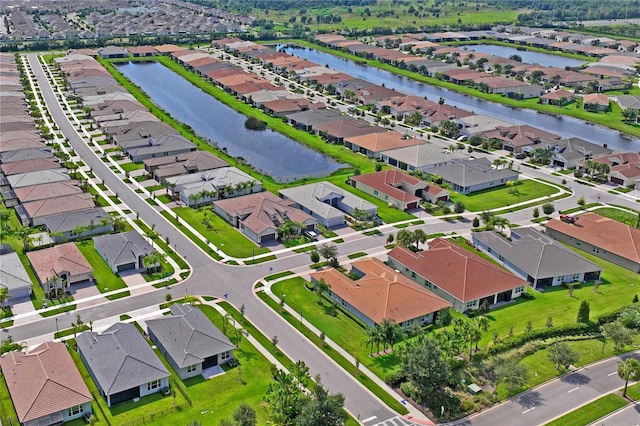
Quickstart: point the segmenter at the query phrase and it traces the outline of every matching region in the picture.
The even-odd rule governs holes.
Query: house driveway
[[[31,298],[21,298],[10,302],[12,311],[14,315],[23,314],[35,311],[35,309],[30,299]]]
[[[84,281],[80,283],[73,284],[70,288],[72,295],[75,300],[80,300],[89,297],[93,296],[100,295],[100,292],[93,282],[89,281]]]

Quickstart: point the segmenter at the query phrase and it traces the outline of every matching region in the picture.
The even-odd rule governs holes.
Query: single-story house
[[[522,152],[524,148],[531,147],[540,143],[541,140],[559,139],[560,136],[539,129],[528,125],[517,125],[508,127],[499,127],[495,130],[484,133],[484,138],[502,141],[503,149],[516,153]]]
[[[43,221],[46,228],[50,234],[54,234],[51,237],[54,242],[58,243],[88,236],[97,235],[113,231],[113,219],[101,206],[89,209],[62,213],[45,217]]]
[[[388,253],[388,265],[451,303],[456,310],[462,312],[472,309],[478,309],[485,299],[490,305],[512,300],[525,292],[527,282],[521,279],[470,251],[446,240],[441,238],[437,238],[429,243],[429,249],[417,253],[402,247],[396,247]]]
[[[557,240],[578,248],[586,252],[640,274],[640,230],[620,222],[592,213],[586,213],[580,216],[574,225],[557,219],[550,220],[546,226],[546,234]]]
[[[416,138],[408,138],[404,135],[398,132],[392,131],[384,131],[346,138],[344,141],[345,146],[355,152],[358,152],[373,158],[380,158],[387,151],[400,148],[424,144],[424,141]]]
[[[129,52],[125,48],[118,46],[105,46],[105,47],[98,49],[97,53],[103,58],[105,59],[120,58],[124,58],[129,57]]]
[[[545,94],[539,97],[539,103],[559,106],[563,106],[571,102],[575,99],[575,93],[565,90],[557,90]]]
[[[61,167],[57,158],[47,157],[49,158],[38,158],[13,162],[5,164],[1,164],[0,168],[4,176],[8,176],[22,173],[33,172],[42,170],[57,169]]]
[[[129,143],[125,145],[123,144],[124,150],[133,162],[141,162],[147,159],[152,158],[168,156],[173,156],[187,153],[196,150],[196,146],[181,135],[175,135],[169,134],[167,135],[153,136],[147,139],[139,140],[138,144]]]
[[[401,172],[397,170],[386,170],[370,174],[353,176],[349,179],[352,186],[362,191],[388,203],[401,210],[414,209],[418,207],[421,199],[423,191],[427,186],[427,182]]]
[[[341,121],[348,118],[341,113],[339,109],[309,109],[309,110],[298,112],[292,114],[286,115],[288,122],[293,126],[306,131],[313,129],[315,125],[335,121]]]
[[[76,180],[68,180],[66,181],[62,181],[30,186],[22,187],[3,194],[4,202],[7,207],[14,206],[20,203],[27,203],[48,198],[53,198],[66,195],[79,194],[83,192]],[[12,204],[8,205],[9,200]]]
[[[39,226],[44,224],[44,219],[48,216],[74,211],[90,209],[96,206],[91,193],[79,193],[77,194],[65,195],[60,197],[43,199],[22,204],[16,207],[16,213],[21,220],[23,225],[34,226]]]
[[[330,227],[339,226],[345,224],[345,216],[351,214],[355,209],[359,209],[369,213],[375,217],[377,214],[377,207],[373,204],[357,196],[326,181],[325,181],[294,187],[287,188],[280,190],[280,196],[286,200],[292,200],[302,210],[318,220],[323,226]]]
[[[0,254],[0,264],[3,268],[0,268],[0,286],[7,288],[8,296],[13,300],[21,299],[29,297],[32,293],[31,288],[32,284],[29,276],[24,266],[15,252],[9,252],[11,253]]]
[[[464,154],[450,152],[432,144],[422,143],[406,147],[387,150],[381,152],[380,158],[386,163],[398,168],[402,170],[411,171],[419,170],[424,171],[432,168],[438,166],[450,164],[456,160],[466,158]]]
[[[359,119],[347,118],[343,120],[317,124],[314,128],[316,132],[331,143],[344,144],[345,140],[352,138],[360,137],[365,135],[382,134],[387,132],[387,130],[376,125],[373,125],[365,120]]]
[[[67,243],[40,250],[27,252],[27,256],[45,292],[49,292],[55,289],[59,289],[64,290],[74,283],[86,281],[93,281],[93,269],[89,263],[74,243]]]
[[[182,380],[202,374],[203,370],[212,367],[227,363],[233,358],[234,345],[228,339],[199,309],[187,304],[175,304],[170,307],[171,315],[155,319],[146,320],[148,336],[171,365]]]
[[[178,196],[186,205],[190,206],[208,204],[216,200],[226,198],[230,198],[262,191],[262,182],[256,181],[253,177],[234,167],[222,167],[217,169],[209,170],[204,172],[173,177],[166,180],[174,197]]]
[[[611,183],[624,186],[632,186],[640,182],[640,154],[633,152],[623,152],[601,157],[595,160],[600,163],[607,163],[610,167],[609,179]]]
[[[612,150],[597,144],[592,143],[578,138],[561,138],[563,139],[545,140],[541,140],[541,146],[547,148],[552,149],[554,154],[551,160],[553,164],[567,169],[574,168],[587,160],[611,154]]]
[[[328,293],[332,299],[370,327],[374,327],[385,319],[391,319],[404,328],[414,324],[422,325],[432,323],[440,310],[452,307],[450,303],[392,269],[376,258],[370,258],[354,261],[351,265],[351,274],[358,278],[353,279],[333,268],[311,273],[311,283],[323,280],[329,287]]]
[[[512,124],[500,119],[482,114],[474,114],[469,116],[459,118],[455,120],[459,126],[461,135],[470,137],[476,135],[482,135],[486,132],[495,130],[498,128],[509,128]]]
[[[101,333],[87,331],[77,335],[76,342],[78,351],[92,378],[106,402],[108,407],[130,400],[159,392],[162,388],[168,388],[170,373],[134,325],[129,323],[116,323]]]
[[[145,168],[148,172],[153,174],[154,178],[160,182],[165,183],[167,178],[187,174],[191,174],[229,166],[227,162],[206,151],[195,151],[175,156],[157,157],[144,160]]]
[[[607,111],[609,108],[609,99],[607,95],[599,93],[592,94],[588,94],[583,96],[583,109],[593,111]]]
[[[75,365],[65,344],[53,342],[45,342],[27,352],[12,351],[0,356],[0,366],[18,417],[20,424],[27,426],[52,425],[58,425],[71,420],[91,415],[92,411],[91,402],[93,398],[82,377]]]
[[[449,184],[454,191],[467,194],[485,189],[497,187],[505,185],[507,181],[513,181],[518,179],[518,172],[506,168],[500,169],[493,168],[491,162],[486,158],[481,158],[456,160],[448,164],[429,169],[429,173],[442,177],[443,182]]]
[[[114,273],[118,274],[127,271],[136,271],[140,272],[147,269],[144,262],[145,257],[156,251],[137,231],[130,231],[125,233],[113,234],[95,237],[93,239],[95,249],[104,260]]]
[[[531,228],[513,228],[509,240],[495,231],[472,233],[472,241],[474,246],[498,261],[506,268],[525,280],[534,288],[541,288],[575,282],[593,281],[599,279],[602,268],[555,241],[555,240]]]
[[[634,110],[640,112],[640,96],[634,95],[621,95],[616,97],[616,103],[624,110]]]
[[[315,230],[318,220],[295,207],[295,202],[288,200],[284,200],[266,190],[259,193],[246,195],[229,199],[214,201],[214,210],[217,214],[235,227],[241,229],[243,233],[258,244],[278,239],[278,228],[288,220],[302,224],[302,230]]]

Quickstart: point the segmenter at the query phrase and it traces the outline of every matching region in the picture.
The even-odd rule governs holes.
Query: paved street
[[[593,423],[596,426],[619,426],[623,425],[628,426],[640,426],[640,402],[636,402],[636,403],[629,405],[613,414],[606,417],[597,422]]]
[[[235,306],[245,305],[247,317],[267,336],[278,336],[280,349],[294,360],[304,359],[313,375],[320,374],[323,383],[330,391],[344,393],[348,411],[367,426],[410,424],[404,419],[400,419],[366,389],[360,385],[255,296],[253,292],[253,283],[260,278],[271,273],[287,270],[303,271],[310,262],[308,254],[291,252],[280,255],[276,261],[250,266],[233,266],[218,264],[167,221],[151,206],[121,180],[125,176],[117,176],[84,142],[59,105],[35,54],[30,54],[28,58],[36,76],[50,112],[62,132],[69,140],[74,149],[112,191],[150,226],[155,225],[155,231],[163,237],[169,237],[172,244],[191,266],[193,273],[187,280],[168,289],[161,289],[104,303],[57,316],[60,323],[71,323],[79,313],[85,321],[107,318],[165,302],[165,293],[170,292],[175,299],[187,293],[226,297]],[[464,424],[514,424],[514,419],[518,419],[518,424],[537,424],[554,417],[560,409],[571,408],[571,404],[579,404],[600,394],[612,386],[620,386],[620,379],[607,374],[616,370],[614,364],[604,363],[585,369],[523,395],[516,400],[507,402],[467,420]],[[361,235],[351,236],[338,246],[341,255],[362,251],[376,253],[384,251],[387,234],[398,230],[391,226],[382,229],[383,234],[369,237]],[[2,330],[5,335],[11,334],[16,342],[54,332],[56,328],[55,318],[34,318],[34,321]],[[556,210],[575,207],[577,198],[583,195],[588,203],[614,198],[604,190],[575,184],[575,196],[555,202]],[[428,233],[469,233],[470,219],[449,222],[429,217],[421,227]],[[532,215],[531,208],[503,215],[513,223],[527,224]],[[563,179],[548,175],[548,171],[522,167],[522,172],[531,177],[537,177],[558,183]],[[615,204],[637,208],[637,203],[630,199],[615,197]]]
[[[630,356],[640,360],[640,351],[637,351],[624,357],[615,357],[590,365],[524,393],[501,404],[457,424],[477,426],[488,426],[514,424],[523,425],[542,425],[561,415],[605,394],[621,388],[624,382],[617,376],[617,363]]]

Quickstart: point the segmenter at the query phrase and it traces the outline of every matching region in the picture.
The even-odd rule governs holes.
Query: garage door
[[[203,369],[211,367],[218,365],[218,355],[213,355],[213,356],[206,358],[203,363],[202,367]]]
[[[140,391],[139,387],[136,387],[111,395],[110,400],[111,406],[140,397]]]
[[[133,263],[130,263],[118,266],[117,269],[118,272],[122,272],[136,269],[136,265],[134,261]]]
[[[276,238],[276,234],[274,233],[275,234],[270,234],[262,236],[261,238],[261,242],[272,241],[274,241]]]
[[[610,179],[612,183],[617,184],[623,186],[624,184],[624,180],[616,177],[611,177]]]
[[[407,205],[407,209],[413,209],[417,207],[417,202],[412,202],[414,203],[408,203]]]

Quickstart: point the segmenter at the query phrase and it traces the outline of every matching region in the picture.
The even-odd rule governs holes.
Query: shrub
[[[245,122],[245,126],[247,129],[254,130],[265,130],[267,127],[267,123],[254,117],[249,117]]]

